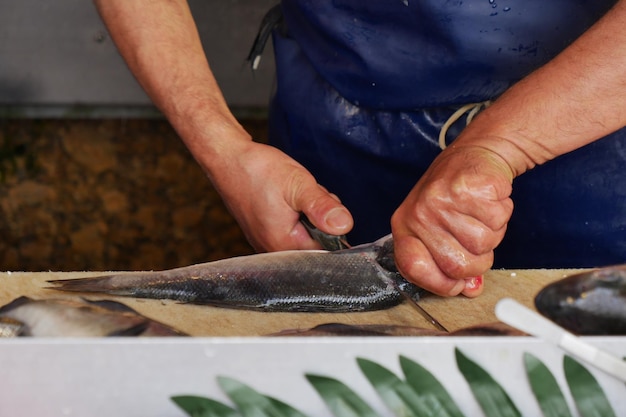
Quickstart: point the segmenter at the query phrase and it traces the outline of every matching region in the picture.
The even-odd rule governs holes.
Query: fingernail
[[[471,290],[476,289],[482,286],[483,282],[483,277],[484,276],[481,275],[474,277],[465,280],[465,289],[467,289]]]
[[[328,212],[325,218],[325,223],[332,228],[341,230],[348,228],[351,221],[351,217],[347,210],[343,208],[334,208]]]

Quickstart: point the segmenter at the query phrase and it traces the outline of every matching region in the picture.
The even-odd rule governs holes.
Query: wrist
[[[511,111],[507,103],[499,100],[477,117],[461,134],[452,144],[452,148],[476,147],[484,149],[506,164],[513,178],[557,156],[553,150],[543,144],[541,132],[534,132],[529,128],[535,125],[518,112]]]
[[[205,97],[188,100],[180,100],[185,104],[180,104],[173,110],[167,111],[166,116],[191,153],[203,169],[211,177],[213,172],[224,168],[233,153],[241,152],[241,146],[246,146],[252,142],[252,138],[231,113],[226,105],[210,98]]]

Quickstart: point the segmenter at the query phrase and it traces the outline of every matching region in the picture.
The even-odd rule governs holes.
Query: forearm
[[[473,145],[487,148],[500,155],[508,164],[514,177],[537,165],[583,146],[617,130],[626,125],[626,65],[626,1],[622,0],[603,18],[553,60],[512,87],[466,129],[453,146]]]
[[[192,15],[185,0],[94,0],[118,48],[134,75],[155,104],[167,117],[201,165],[208,171],[217,162],[228,147],[238,140],[249,141],[250,137],[231,114],[207,62]]]

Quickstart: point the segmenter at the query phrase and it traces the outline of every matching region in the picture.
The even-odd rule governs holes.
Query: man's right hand
[[[238,141],[236,146],[230,146],[226,155],[211,164],[209,175],[213,183],[221,194],[229,209],[238,222],[252,246],[259,251],[270,251],[294,249],[311,249],[319,247],[299,221],[300,212],[304,213],[317,228],[326,233],[337,235],[345,234],[353,227],[353,221],[350,213],[340,202],[336,196],[317,183],[315,179],[304,167],[276,148],[251,141]]]

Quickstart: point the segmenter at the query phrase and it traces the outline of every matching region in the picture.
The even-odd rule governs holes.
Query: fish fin
[[[315,331],[319,331],[326,332],[332,335],[347,336],[384,336],[385,333],[372,328],[368,328],[367,326],[363,325],[355,325],[340,323],[323,323],[312,328],[311,330]]]
[[[46,289],[52,289],[61,291],[76,292],[105,293],[119,295],[132,295],[128,290],[121,288],[114,288],[111,284],[111,279],[117,276],[115,275],[106,275],[102,276],[72,279],[50,280],[46,282],[54,285],[50,287],[46,287]]]
[[[148,325],[145,332],[144,332],[139,336],[154,337],[190,337],[190,335],[184,332],[178,330],[160,322],[152,320]]]
[[[128,328],[114,331],[106,335],[108,337],[117,337],[138,336],[145,332],[148,327],[151,324],[147,321],[142,321],[144,322],[139,323]]]
[[[20,296],[9,303],[1,307],[0,308],[0,313],[2,313],[7,312],[33,301],[34,300],[26,296]]]
[[[138,312],[132,308],[120,302],[111,300],[91,300],[82,298],[83,301],[89,304],[97,306],[105,309],[110,311],[121,312],[126,312],[138,314]]]

